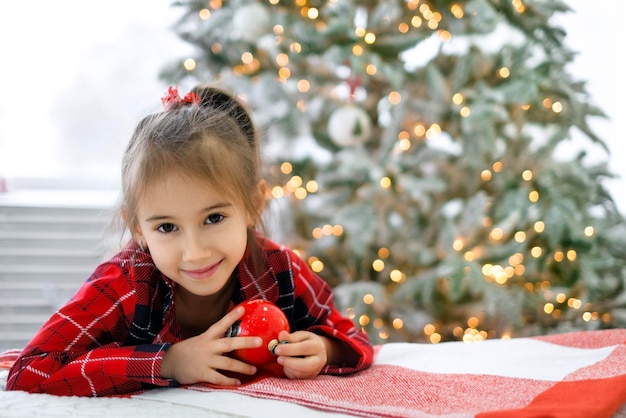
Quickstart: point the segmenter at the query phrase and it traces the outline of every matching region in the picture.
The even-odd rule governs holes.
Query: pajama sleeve
[[[157,386],[171,386],[174,382],[160,376],[161,363],[165,352],[169,347],[170,343],[154,343],[150,340],[133,337],[136,311],[142,309],[138,299],[134,275],[143,272],[126,270],[118,265],[105,263],[100,265],[69,302],[53,314],[24,349],[10,371],[7,382],[7,390],[20,390],[29,392],[73,396],[104,396],[125,394]],[[147,269],[143,274],[150,274]]]

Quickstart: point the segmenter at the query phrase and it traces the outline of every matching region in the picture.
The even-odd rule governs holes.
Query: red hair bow
[[[187,103],[199,105],[201,100],[199,96],[194,92],[189,92],[183,97],[179,96],[178,87],[169,86],[167,92],[161,100],[164,107],[166,111],[178,106],[179,104]]]

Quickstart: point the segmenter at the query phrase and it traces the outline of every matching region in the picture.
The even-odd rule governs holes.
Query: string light
[[[372,269],[373,267],[374,271],[379,272],[383,271],[385,265],[384,261],[380,259],[377,259],[372,262]]]
[[[394,318],[392,322],[392,325],[394,329],[398,329],[398,330],[403,328],[404,324],[403,320],[400,318]]]
[[[525,5],[524,5],[522,0],[512,0],[512,4],[514,7],[515,11],[519,14],[521,14],[525,12]]]
[[[280,166],[280,171],[284,174],[289,174],[293,171],[293,167],[291,163],[289,162],[282,162]]]
[[[425,136],[426,132],[426,127],[421,123],[416,123],[413,128],[413,132],[417,137],[421,137]]]
[[[283,188],[279,186],[275,186],[274,188],[273,186],[271,193],[274,198],[280,198],[284,197],[285,193]]]
[[[372,44],[374,44],[376,40],[376,35],[373,33],[369,32],[365,34],[364,38],[364,42],[371,45]]]
[[[391,91],[388,96],[388,100],[392,105],[396,105],[400,103],[402,98],[400,93],[396,91]]]
[[[322,272],[324,268],[324,264],[321,260],[317,259],[315,259],[309,263],[312,270],[316,273],[320,273]]]
[[[539,258],[543,254],[543,250],[541,247],[537,246],[531,248],[531,256],[535,258]]]
[[[455,3],[450,6],[450,10],[453,16],[458,19],[462,19],[464,16],[464,12],[462,8],[458,3]]]
[[[432,139],[441,134],[441,128],[439,124],[433,123],[428,129],[425,134],[428,139]]]
[[[310,89],[310,83],[309,81],[305,79],[302,79],[297,82],[297,88],[301,93],[305,93],[309,91]]]
[[[191,58],[188,58],[184,60],[183,64],[184,68],[188,71],[192,71],[196,69],[196,62],[195,60]]]
[[[445,30],[438,30],[437,32],[437,36],[439,37],[442,42],[448,42],[452,39],[452,35],[449,31]]]
[[[362,46],[360,45],[354,45],[352,49],[352,54],[358,57],[359,56],[363,55],[363,53],[364,51]]]
[[[404,281],[406,277],[402,272],[396,269],[395,269],[390,272],[390,280],[396,283],[400,283]]]
[[[318,191],[319,187],[318,183],[314,180],[308,180],[305,186],[306,190],[310,193],[315,193]]]
[[[503,232],[504,231],[500,228],[497,227],[492,229],[489,235],[489,238],[494,241],[498,241],[502,239],[504,235]]]
[[[415,28],[419,28],[422,26],[423,22],[422,18],[416,15],[411,18],[411,25]]]

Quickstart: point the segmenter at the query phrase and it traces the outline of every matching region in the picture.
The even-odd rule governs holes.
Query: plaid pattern
[[[461,341],[436,344],[389,343],[375,346],[375,358],[371,367],[359,373],[341,377],[325,376],[307,380],[287,380],[268,373],[256,377],[252,382],[227,389],[238,394],[308,406],[335,414],[347,414],[363,417],[481,418],[625,418],[626,407],[626,330],[613,329],[597,331],[578,331],[562,334],[506,340],[493,339],[469,344]],[[144,399],[179,402],[183,405],[212,408],[217,397],[179,395],[180,388],[137,396]],[[195,384],[185,388],[207,395],[223,390],[207,384]],[[237,413],[236,408],[223,411]]]
[[[21,390],[29,392],[74,396],[104,396],[121,395],[161,386],[176,386],[177,382],[160,377],[161,362],[166,351],[172,344],[182,340],[183,336],[174,313],[174,300],[175,284],[157,270],[149,254],[134,246],[128,246],[108,261],[100,265],[69,302],[52,316],[24,349],[11,368],[7,382],[7,390]],[[228,310],[244,300],[262,298],[276,303],[287,316],[292,330],[305,330],[333,337],[346,343],[361,355],[356,368],[330,364],[322,370],[323,374],[349,374],[370,366],[373,359],[373,349],[366,335],[354,326],[351,320],[341,315],[334,306],[330,287],[307,266],[294,252],[259,236],[259,243],[265,259],[266,271],[259,277],[254,278],[252,261],[245,257],[237,268],[239,288],[234,292]]]

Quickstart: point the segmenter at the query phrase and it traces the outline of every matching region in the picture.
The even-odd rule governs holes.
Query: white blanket
[[[127,398],[78,398],[4,391],[8,370],[0,368],[0,417],[60,416],[103,417],[196,417],[205,416],[228,417],[267,417],[279,415],[304,417],[393,416],[468,418],[547,416],[554,417],[626,418],[626,350],[626,329],[569,333],[543,337],[506,340],[489,340],[478,343],[451,342],[434,345],[393,343],[377,346],[374,365],[369,369],[351,376],[320,376],[314,380],[292,381],[266,371],[238,388],[219,388],[209,385],[196,385],[173,389],[157,389]]]

